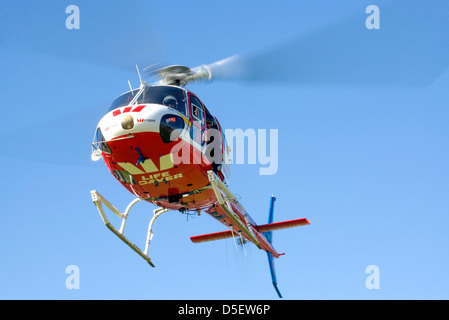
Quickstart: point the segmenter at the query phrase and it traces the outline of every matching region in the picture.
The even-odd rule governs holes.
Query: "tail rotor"
[[[268,261],[272,280],[272,283],[280,299],[282,296],[278,288],[277,283],[273,254],[271,252],[267,252]],[[274,201],[275,203],[276,198],[272,195],[270,202],[269,214],[268,223],[269,224],[273,223]],[[265,237],[267,238],[270,243],[272,243],[272,231],[266,231],[268,232],[264,232]]]

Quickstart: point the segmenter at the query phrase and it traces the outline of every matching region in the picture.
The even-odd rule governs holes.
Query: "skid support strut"
[[[130,209],[137,203],[144,199],[138,198],[134,199],[127,207],[123,213],[117,209],[108,201],[100,194],[95,190],[91,191],[92,200],[97,208],[104,223],[109,230],[110,230],[119,238],[124,242],[133,250],[138,254],[153,267],[155,267],[148,255],[149,247],[151,240],[153,236],[152,228],[155,221],[162,213],[169,211],[169,209],[161,208],[155,209],[153,212],[154,214],[149,224],[146,241],[145,250],[143,251],[137,246],[124,236],[124,231],[125,225],[129,215]],[[118,231],[109,221],[103,207],[103,204],[115,214],[122,219],[121,226]]]

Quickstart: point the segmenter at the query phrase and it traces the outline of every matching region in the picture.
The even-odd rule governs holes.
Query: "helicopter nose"
[[[169,111],[165,106],[153,104],[142,106],[141,105],[137,112],[132,112],[136,109],[126,107],[122,110],[116,110],[107,118],[108,120],[109,127],[106,132],[108,140],[112,140],[131,134],[137,134],[142,132],[153,133],[158,133],[164,143],[169,143],[177,139],[186,125],[184,119],[179,115],[173,113],[173,111]]]

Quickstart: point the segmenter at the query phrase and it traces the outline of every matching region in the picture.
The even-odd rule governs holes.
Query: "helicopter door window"
[[[203,126],[204,122],[204,117],[202,105],[196,97],[192,96],[191,97],[191,108],[192,112],[193,120],[198,122],[201,127]]]
[[[202,105],[197,98],[192,95],[190,96],[191,102],[191,110],[193,123],[191,127],[191,131],[190,132],[192,140],[201,145],[203,144],[203,134],[202,130],[204,123],[204,117]]]
[[[201,128],[194,124],[191,127],[191,132],[190,132],[192,140],[201,145],[203,144],[202,133],[202,132]]]

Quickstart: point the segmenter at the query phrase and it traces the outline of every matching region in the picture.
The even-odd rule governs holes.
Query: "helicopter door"
[[[218,126],[218,128],[221,134],[221,140],[222,154],[221,152],[220,170],[224,177],[224,179],[228,184],[229,182],[230,177],[230,173],[229,162],[230,164],[229,152],[230,150],[227,144],[226,138],[224,132],[224,131],[216,117],[214,117],[215,120]]]
[[[190,132],[191,137],[194,142],[198,144],[197,146],[201,149],[203,142],[203,130],[205,126],[204,115],[204,110],[201,103],[194,95],[190,95],[190,102],[191,120],[192,124]]]

